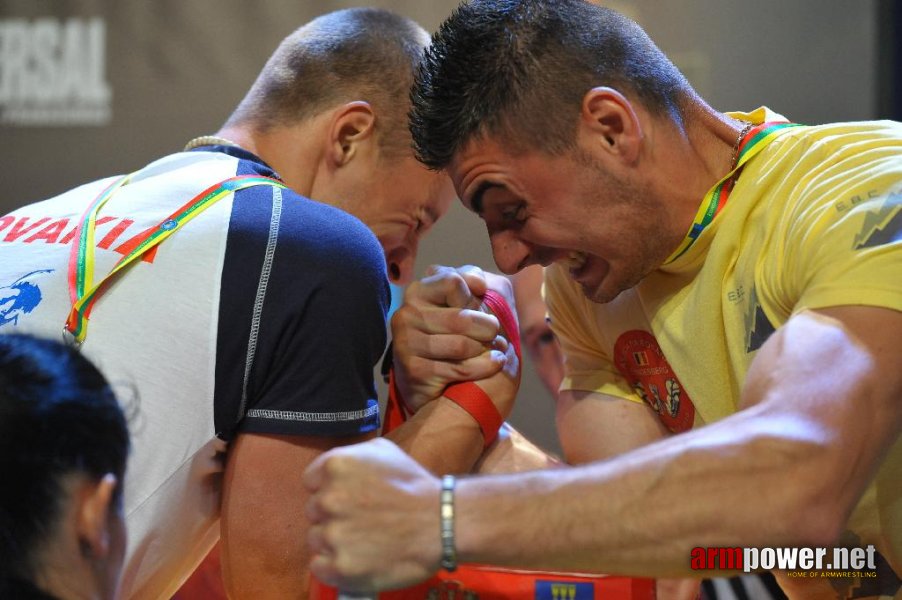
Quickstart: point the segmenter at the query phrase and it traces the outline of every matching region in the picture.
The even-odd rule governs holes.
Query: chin
[[[602,286],[593,287],[583,286],[583,293],[588,300],[595,303],[603,304],[611,301],[619,294],[621,290],[614,291],[613,293]]]
[[[615,282],[610,281],[610,275],[594,286],[586,285],[582,286],[583,292],[587,299],[594,303],[604,304],[612,301],[624,291],[633,287],[638,284],[639,280],[632,282]]]

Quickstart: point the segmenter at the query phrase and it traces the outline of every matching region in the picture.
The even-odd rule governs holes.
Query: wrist
[[[499,430],[504,421],[503,416],[487,393],[474,382],[463,382],[450,385],[443,391],[443,396],[456,404],[470,415],[476,421],[482,434],[485,448],[491,446],[497,438]]]

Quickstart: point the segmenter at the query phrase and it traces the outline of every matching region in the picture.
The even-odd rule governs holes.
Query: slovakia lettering
[[[17,242],[29,244],[38,243],[67,245],[75,239],[78,224],[77,219],[63,218],[8,215],[0,218],[0,240],[8,243]],[[138,240],[147,231],[128,231],[134,223],[133,219],[110,216],[103,216],[96,219],[95,242],[97,248],[107,250],[111,249],[124,255],[134,249]],[[141,257],[143,261],[152,263],[158,247],[153,247]]]

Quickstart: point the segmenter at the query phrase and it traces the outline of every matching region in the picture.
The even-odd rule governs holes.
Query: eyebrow
[[[471,207],[474,212],[479,215],[482,215],[483,211],[483,196],[489,189],[503,187],[501,184],[490,182],[483,182],[478,187],[471,197],[470,202]]]

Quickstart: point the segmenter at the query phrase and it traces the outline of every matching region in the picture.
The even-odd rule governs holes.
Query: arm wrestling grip
[[[467,412],[477,421],[484,438],[484,448],[490,446],[496,439],[504,419],[489,396],[475,382],[460,382],[448,385],[442,395],[456,403]],[[483,305],[498,318],[501,325],[502,332],[513,346],[519,361],[521,358],[521,345],[517,321],[509,305],[501,294],[492,290],[487,290],[483,300]],[[389,372],[389,397],[386,409],[384,433],[391,431],[405,421],[408,416],[403,399],[397,387],[392,366]]]

